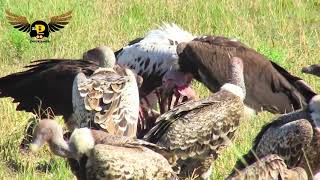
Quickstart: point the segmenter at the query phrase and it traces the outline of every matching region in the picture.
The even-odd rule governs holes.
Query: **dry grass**
[[[192,33],[201,35],[208,34],[220,35],[237,38],[249,46],[259,51],[280,64],[294,74],[303,77],[313,87],[318,91],[320,87],[316,84],[317,78],[301,74],[300,70],[301,66],[319,62],[320,52],[319,32],[320,28],[320,2],[316,0],[292,0],[288,1],[280,0],[258,0],[254,1],[246,0],[235,1],[229,0],[213,0],[209,1],[193,0],[161,0],[157,1],[145,0],[126,0],[122,1],[110,0],[99,0],[95,1],[81,0],[71,0],[67,1],[59,0],[36,1],[0,0],[0,76],[21,70],[23,66],[36,59],[57,57],[72,58],[77,58],[87,49],[103,44],[108,45],[116,50],[121,47],[127,42],[139,36],[143,36],[147,31],[160,25],[164,22],[174,22]],[[24,128],[32,114],[15,111],[15,105],[11,104],[11,99],[0,99],[0,111],[1,117],[0,132],[1,136],[0,143],[0,177],[7,179],[40,179],[69,179],[73,177],[62,158],[55,157],[45,149],[38,154],[23,155],[18,152],[18,147],[24,132]],[[50,16],[59,15],[73,8],[73,17],[70,23],[65,29],[51,34],[51,43],[29,43],[28,34],[17,31],[8,24],[4,16],[4,9],[8,9],[14,13],[27,16],[30,23],[41,18],[48,22]],[[242,123],[239,131],[241,135],[231,148],[227,149],[214,164],[214,179],[222,179],[229,173],[237,158],[251,147],[251,143],[255,135],[264,123],[270,121],[272,115],[264,113],[255,118]],[[197,89],[205,95],[209,92],[200,85],[196,84]]]

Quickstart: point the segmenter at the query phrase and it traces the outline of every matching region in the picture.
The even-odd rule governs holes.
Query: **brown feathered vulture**
[[[213,160],[217,158],[223,147],[228,146],[230,142],[234,137],[235,132],[239,124],[242,120],[244,116],[244,105],[243,101],[246,93],[243,75],[243,68],[242,59],[233,56],[229,62],[230,74],[230,80],[222,86],[220,90],[214,94],[206,98],[199,100],[193,100],[177,106],[160,116],[157,120],[157,124],[148,132],[144,138],[148,141],[157,144],[166,148],[172,153],[172,157],[168,159],[175,171],[179,172],[179,176],[184,178],[194,174],[204,179],[211,178],[211,165]]]
[[[283,158],[289,168],[298,167],[304,168],[310,176],[314,175],[320,172],[320,99],[320,95],[317,95],[312,98],[307,107],[301,110],[289,113],[281,116],[264,126],[255,139],[253,147],[243,158],[248,164],[250,164],[256,161],[256,157],[260,158],[270,154],[276,154]],[[235,169],[243,169],[246,165],[240,160],[236,164]]]
[[[203,83],[211,90],[215,92],[225,83],[227,82],[228,76],[228,58],[236,56],[243,59],[244,69],[244,74],[247,96],[246,94],[245,104],[256,111],[266,110],[275,113],[283,113],[292,111],[304,107],[311,98],[316,94],[302,79],[291,74],[281,67],[256,51],[248,47],[239,41],[219,36],[201,36],[187,43],[178,44],[177,51],[179,58],[180,71],[192,73],[195,78]]]
[[[164,179],[176,179],[176,175],[171,168],[167,160],[160,154],[154,151],[165,152],[166,150],[154,144],[124,136],[117,136],[109,134],[103,131],[85,128],[75,129],[71,135],[69,141],[63,140],[63,131],[61,127],[56,121],[46,119],[39,122],[35,130],[33,142],[30,146],[32,151],[37,151],[44,143],[48,143],[51,151],[56,155],[66,158],[69,158],[69,162],[78,163],[78,167],[73,165],[72,169],[77,178],[82,180],[105,179]]]
[[[240,171],[238,171],[233,175],[228,177],[227,180],[298,180],[296,179],[303,180],[308,180],[308,177],[306,172],[303,168],[299,167],[289,169],[282,158],[277,155],[273,154],[270,154],[258,160],[257,161],[244,169]]]

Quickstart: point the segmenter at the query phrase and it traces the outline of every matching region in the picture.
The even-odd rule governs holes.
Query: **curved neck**
[[[246,89],[244,77],[243,68],[243,64],[242,60],[237,60],[231,59],[229,79],[228,82],[231,84],[233,84],[241,88],[244,95],[245,97],[246,93]],[[236,63],[234,62],[237,61]]]
[[[62,135],[58,135],[49,140],[48,142],[50,149],[54,154],[60,156],[60,157],[69,158],[77,159],[76,154],[73,149],[68,142],[64,140]]]

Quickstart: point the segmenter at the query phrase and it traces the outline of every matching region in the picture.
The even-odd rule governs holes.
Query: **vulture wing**
[[[96,63],[87,61],[75,60],[45,59],[45,60],[34,61],[31,65],[27,66],[28,70],[16,73],[0,78],[0,97],[12,97],[15,102],[19,102],[17,109],[19,111],[25,111],[37,114],[42,118],[47,118],[51,115],[64,115],[66,120],[72,112],[72,83],[76,75],[80,72],[82,72],[87,75],[91,75],[98,66]]]
[[[120,74],[113,69],[103,68],[98,68],[88,79],[82,74],[78,74],[73,84],[73,98],[74,118],[79,122],[80,120],[80,127],[87,127],[89,122],[96,124],[101,128],[112,134],[116,135],[135,136],[136,134],[137,119],[130,114],[131,111],[127,109],[123,102],[124,102],[127,97],[123,97],[126,85],[128,82],[128,77],[124,74]],[[135,96],[138,96],[138,90]],[[139,103],[138,98],[136,103]],[[81,125],[82,122],[86,124]],[[138,108],[137,113],[138,115]]]
[[[209,149],[216,151],[218,150],[220,146],[227,145],[225,141],[224,141],[227,137],[232,139],[235,131],[241,120],[243,113],[243,104],[239,98],[222,91],[207,98],[198,101],[192,100],[178,106],[160,116],[157,120],[157,125],[149,131],[145,137],[147,141],[166,147],[174,152],[180,154],[182,156],[193,156],[201,154]]]
[[[178,57],[176,51],[177,44],[181,42],[187,42],[193,39],[193,36],[189,33],[183,30],[174,24],[170,25],[166,24],[158,29],[150,31],[144,38],[138,38],[132,41],[125,47],[124,47],[115,53],[117,58],[117,63],[125,66],[135,71],[139,75],[143,77],[143,83],[140,89],[143,93],[148,94],[157,87],[161,85],[162,78],[165,73],[176,65]]]
[[[309,119],[307,113],[303,111],[297,111],[281,116],[276,120],[264,126],[255,139],[253,148],[248,154],[244,155],[243,159],[249,164],[256,162],[256,157],[260,158],[265,156],[269,154],[276,154],[282,157],[285,161],[289,168],[297,165],[303,157],[303,150],[311,143],[313,135],[313,128],[311,124],[307,119]],[[239,170],[246,168],[242,161],[239,160],[236,164],[235,168]]]
[[[256,162],[245,168],[244,170],[240,171],[233,175],[228,177],[227,180],[235,180],[256,179],[296,179],[307,180],[308,178],[306,171],[302,168],[299,167],[291,169],[288,169],[287,166],[282,158],[274,154],[269,154]]]
[[[102,144],[97,144],[91,152],[88,158],[87,164],[85,170],[87,174],[87,179],[174,179],[172,180],[178,179],[176,176],[167,160],[161,155],[147,148],[140,146],[134,146],[130,147],[122,146],[118,146]]]
[[[207,37],[198,38],[188,43],[182,43],[178,46],[177,50],[179,57],[179,64],[182,71],[191,72],[197,79],[201,81],[212,91],[217,91],[228,79],[228,58],[235,56],[239,57],[243,59],[244,67],[244,75],[246,87],[246,95],[245,104],[257,111],[266,110],[275,113],[283,113],[292,111],[292,110],[301,108],[301,106],[305,106],[308,101],[314,94],[314,92],[306,86],[301,86],[301,83],[299,84],[298,78],[290,74],[281,67],[276,65],[270,61],[265,57],[254,50],[249,48],[240,42],[223,37],[205,36]]]

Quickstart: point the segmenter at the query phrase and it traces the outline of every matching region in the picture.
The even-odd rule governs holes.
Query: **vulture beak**
[[[30,150],[35,153],[36,151],[37,153],[42,146],[43,146],[44,142],[44,140],[37,138],[37,139],[33,141],[30,145]]]
[[[29,147],[32,152],[37,152],[46,142],[50,140],[52,135],[51,134],[51,130],[46,129],[48,128],[43,128],[42,130],[39,128],[42,128],[38,126],[38,128],[37,126],[35,132],[33,136],[33,140]],[[46,121],[44,120],[43,120],[41,121]]]
[[[320,76],[320,64],[312,64],[314,65],[307,66],[302,68],[302,73],[311,74],[316,76]]]
[[[302,68],[302,73],[310,73],[310,66],[307,66],[305,67]]]

